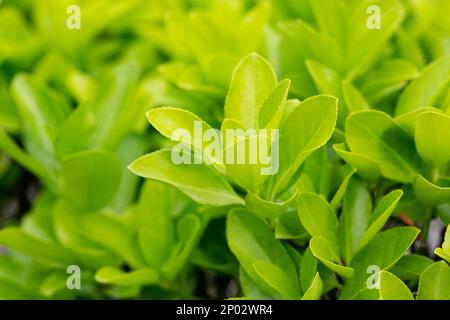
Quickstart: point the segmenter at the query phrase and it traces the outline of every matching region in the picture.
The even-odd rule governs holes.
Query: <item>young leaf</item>
[[[413,79],[419,75],[417,68],[412,64],[404,60],[396,59],[392,59],[383,63],[380,68],[367,77],[369,79],[363,84],[362,91],[372,104],[378,103],[378,102],[399,90],[410,80]]]
[[[320,95],[305,100],[293,110],[285,120],[280,129],[280,165],[278,174],[275,177],[276,184],[274,188],[275,192],[281,190],[288,184],[290,179],[304,161],[311,153],[324,145],[330,138],[335,127],[337,116],[337,99],[333,97],[325,95]],[[297,137],[295,140],[291,137]]]
[[[432,205],[432,206],[446,203],[446,202],[450,201],[450,187],[443,187],[436,185],[432,183],[426,179],[421,175],[417,175],[413,182],[413,187],[414,193],[421,203],[428,205]]]
[[[403,190],[394,190],[388,194],[383,197],[378,203],[370,217],[369,226],[362,236],[359,244],[359,248],[364,247],[383,227],[387,221],[394,210],[403,194]]]
[[[285,272],[289,282],[293,284],[298,282],[296,269],[289,255],[283,245],[274,236],[268,225],[262,220],[248,212],[242,211],[229,213],[227,221],[227,240],[230,248],[233,253],[238,259],[242,267],[251,279],[260,285],[262,281],[254,268],[254,263],[258,261],[268,262],[280,268]],[[273,293],[273,289],[263,282],[261,289],[269,294]]]
[[[441,91],[448,87],[450,76],[450,56],[446,56],[435,61],[429,65],[423,70],[421,75],[410,84],[408,86],[403,92],[398,101],[396,108],[396,114],[399,115],[420,107],[429,106],[434,105],[435,99]]]
[[[386,271],[381,271],[379,276],[380,296],[381,300],[415,300],[409,289],[401,280],[394,275]]]
[[[417,254],[409,254],[411,255],[406,255],[401,258],[394,266],[390,271],[391,273],[404,280],[409,280],[418,281],[420,276],[424,270],[434,263],[433,259]]]
[[[225,179],[220,176],[209,166],[205,164],[190,164],[176,165],[171,159],[171,150],[160,150],[144,156],[133,162],[129,167],[132,172],[139,176],[164,182],[172,185],[179,189],[198,203],[216,206],[223,206],[237,204],[244,204],[244,201],[238,196]]]
[[[311,251],[315,257],[321,261],[326,267],[335,272],[341,276],[345,278],[351,278],[354,270],[350,267],[343,266],[341,263],[341,260],[337,252],[337,249],[333,249],[338,245],[329,242],[329,239],[325,239],[317,237],[313,237],[310,242],[310,247]]]
[[[348,151],[345,146],[345,144],[334,144],[333,148],[339,156],[356,169],[359,176],[365,180],[373,182],[378,180],[380,176],[380,170],[376,162],[370,158],[364,155],[357,153]]]
[[[27,149],[33,156],[47,165],[54,168],[56,165],[54,158],[54,150],[53,139],[56,135],[58,128],[68,115],[69,109],[67,102],[53,92],[35,79],[28,75],[20,74],[14,78],[11,89],[12,95],[15,101],[22,124],[25,137],[25,142]]]
[[[236,67],[233,74],[230,87],[225,104],[225,117],[239,121],[247,128],[257,128],[258,116],[264,102],[272,91],[276,88],[277,82],[275,73],[270,64],[263,58],[256,54],[250,54],[241,61]]]
[[[322,294],[323,290],[323,283],[318,272],[317,272],[312,282],[310,287],[305,293],[302,298],[302,300],[319,300]]]
[[[441,261],[435,263],[429,267],[424,271],[420,277],[418,293],[417,298],[419,300],[446,300],[450,299],[450,268],[446,262]]]
[[[283,298],[288,299],[299,299],[300,297],[299,287],[295,282],[293,283],[290,278],[283,269],[269,262],[263,261],[256,261],[253,266],[258,275],[269,285],[275,289]]]
[[[328,202],[318,195],[311,193],[301,193],[298,198],[298,210],[300,219],[302,224],[313,237],[320,237],[329,241],[332,246],[335,245],[334,241],[336,232],[337,230],[338,222],[336,214]]]
[[[365,186],[358,179],[351,179],[344,198],[344,202],[337,232],[338,241],[341,254],[345,261],[349,264],[353,256],[356,252],[359,246],[359,244],[368,225],[372,209],[372,201],[369,193]]]
[[[434,252],[437,255],[448,262],[450,262],[450,228],[448,225],[447,228],[445,235],[444,242],[442,245],[442,248],[436,248]]]
[[[175,203],[178,199],[174,196],[175,190],[170,186],[148,179],[145,183],[140,195],[140,200],[135,208],[138,221],[140,227],[138,233],[138,238],[139,244],[147,263],[154,269],[159,270],[169,257],[174,240],[174,223],[171,211],[175,209]]]
[[[301,288],[303,292],[306,292],[311,286],[317,270],[317,266],[318,262],[316,257],[312,254],[311,249],[312,248],[308,247],[303,256],[301,261],[300,270],[300,278]]]
[[[268,127],[273,128],[277,128],[282,120],[284,108],[284,104],[286,103],[291,82],[288,79],[281,81],[278,85],[268,97],[264,102],[260,111],[259,116],[259,127],[263,128]]]
[[[415,132],[415,139],[417,150],[421,157],[431,164],[438,168],[441,167],[450,161],[450,129],[450,117],[436,112],[426,112],[417,116]]]
[[[353,258],[350,266],[354,269],[354,275],[342,289],[341,299],[351,299],[357,296],[360,291],[365,289],[364,286],[369,275],[367,272],[369,266],[376,266],[381,270],[387,270],[393,266],[405,253],[412,244],[419,233],[419,229],[408,227],[400,227],[385,231],[379,234],[374,238],[361,250]]]
[[[110,202],[118,190],[122,176],[123,166],[121,162],[116,155],[110,152],[93,150],[77,153],[69,156],[64,159],[62,163],[61,176],[61,185],[60,192],[63,197],[82,209],[94,211],[104,207]]]
[[[414,141],[385,113],[378,111],[371,110],[358,112],[348,116],[346,127],[346,139],[351,151],[361,154],[371,159],[377,163],[383,176],[390,179],[401,182],[411,182],[418,171],[420,167],[420,159],[415,150]]]
[[[188,144],[200,151],[202,151],[207,147],[210,142],[203,138],[203,134],[212,128],[198,116],[184,109],[164,107],[165,108],[155,108],[147,112],[147,119],[161,134],[170,139]],[[184,130],[188,133],[190,138],[189,141],[184,141],[184,136],[180,130]],[[219,137],[217,135],[215,139]]]
[[[202,227],[200,219],[196,215],[190,214],[182,217],[178,222],[176,227],[178,242],[170,257],[164,265],[162,270],[166,277],[173,279],[185,266],[201,235]]]
[[[73,264],[77,260],[74,256],[56,244],[49,242],[45,242],[33,236],[32,236],[18,228],[14,227],[10,227],[0,231],[0,243],[10,248],[26,254],[35,258],[36,260],[50,265],[62,267]]]

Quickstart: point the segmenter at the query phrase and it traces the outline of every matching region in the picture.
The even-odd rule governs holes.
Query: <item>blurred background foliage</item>
[[[224,230],[226,209],[199,206],[171,187],[153,182],[144,183],[125,169],[133,159],[166,143],[147,124],[144,113],[154,106],[174,106],[192,111],[216,127],[223,119],[222,109],[233,69],[241,58],[251,52],[258,52],[272,63],[280,79],[292,79],[291,98],[303,99],[319,93],[329,93],[341,98],[338,128],[343,128],[346,114],[355,110],[345,95],[349,87],[361,97],[357,108],[376,108],[394,115],[400,91],[431,62],[450,54],[450,0],[418,0],[332,1],[328,11],[308,0],[95,0],[2,0],[0,4],[0,228],[4,229],[0,238],[0,290],[0,298],[222,298],[238,295],[238,287],[232,279],[237,277],[238,264],[227,247]],[[83,271],[83,290],[65,291],[67,275],[65,269],[69,264],[80,265]],[[366,26],[367,14],[365,8],[372,3],[379,5],[383,14],[381,31],[369,32]],[[67,8],[75,4],[81,8],[81,30],[66,28]],[[150,253],[141,239],[146,239],[145,234],[156,234],[154,250]],[[404,202],[399,208],[409,206],[412,220],[421,222],[420,214],[414,215],[414,205]],[[442,205],[441,212],[443,219],[450,219],[449,205]],[[448,103],[450,94],[442,97],[441,104]]]

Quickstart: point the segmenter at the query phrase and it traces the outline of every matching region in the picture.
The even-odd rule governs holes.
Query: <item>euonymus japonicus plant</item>
[[[278,82],[269,64],[260,56],[252,54],[243,59],[235,68],[224,108],[224,119],[220,131],[208,141],[195,138],[196,130],[212,128],[196,115],[181,109],[164,107],[150,110],[147,114],[148,120],[161,134],[179,143],[170,149],[162,149],[138,159],[129,166],[132,171],[141,176],[173,185],[201,205],[224,207],[223,212],[229,211],[227,219],[227,242],[240,264],[240,282],[246,298],[316,299],[329,290],[342,287],[341,298],[378,297],[378,291],[366,290],[367,268],[375,264],[381,269],[389,269],[403,256],[418,235],[418,229],[406,227],[395,228],[378,235],[404,192],[395,190],[381,197],[374,206],[368,186],[353,176],[355,169],[337,163],[331,171],[336,172],[340,185],[329,181],[328,162],[326,143],[331,137],[337,120],[337,99],[326,95],[312,97],[301,102],[287,99],[289,80]],[[275,145],[273,137],[262,136],[270,139],[272,168],[273,162],[279,160],[276,173],[268,177],[261,174],[262,163],[246,164],[231,163],[222,157],[230,148],[237,152],[235,145],[242,141],[249,147],[251,141],[261,139],[258,131],[251,128],[279,128],[279,145]],[[294,246],[279,239],[292,239],[298,244],[309,242],[306,250],[299,250]],[[229,141],[225,129],[241,129],[241,134]],[[212,148],[210,143],[213,138],[220,139],[219,150]],[[173,154],[182,154],[188,160],[176,163]],[[391,249],[388,254],[380,249],[389,244]],[[274,157],[274,148],[279,148],[279,157]],[[335,274],[345,279],[342,283],[337,281]],[[323,280],[317,271],[319,263],[322,273]],[[179,128],[184,129],[187,135],[180,134]],[[248,148],[244,152],[248,157]]]
[[[449,107],[449,97],[450,61],[449,57],[444,57],[429,65],[419,77],[409,84],[398,100],[395,118],[381,111],[371,110],[357,112],[349,116],[346,123],[345,134],[346,145],[340,144],[334,146],[337,153],[356,168],[364,178],[370,181],[375,181],[386,178],[385,185],[403,184],[403,188],[417,204],[419,213],[417,220],[424,221],[426,226],[435,213],[444,212],[440,215],[446,220],[445,211],[445,204],[450,201],[450,190],[448,182],[450,156],[449,133],[450,124]],[[423,90],[429,86],[429,90]]]

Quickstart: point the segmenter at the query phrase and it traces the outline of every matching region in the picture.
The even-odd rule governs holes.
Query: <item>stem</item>
[[[430,225],[433,211],[433,206],[432,208],[431,206],[426,209],[426,216],[423,225],[422,231],[422,235],[424,240],[427,240],[428,236],[429,230]]]

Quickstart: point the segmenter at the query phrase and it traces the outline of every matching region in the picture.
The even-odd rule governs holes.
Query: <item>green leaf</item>
[[[43,164],[39,161],[23,151],[7,134],[0,126],[0,149],[9,155],[13,159],[26,169],[41,179],[51,190],[55,190],[57,188],[56,184],[56,179],[53,172]]]
[[[323,288],[323,283],[318,272],[317,272],[310,287],[305,293],[302,298],[302,300],[319,300],[322,294]]]
[[[325,146],[313,152],[305,161],[301,171],[300,177],[297,183],[298,188],[298,192],[311,192],[316,193],[328,198],[330,191],[330,179],[329,174],[330,162],[328,158],[328,151],[326,146]]]
[[[345,278],[351,278],[353,274],[353,268],[344,266],[341,264],[341,260],[334,247],[334,243],[330,243],[329,239],[325,239],[317,237],[313,237],[310,242],[310,248],[315,257],[321,261],[324,265],[341,276]]]
[[[444,241],[442,245],[442,248],[436,248],[434,252],[437,255],[448,262],[450,262],[450,228],[448,225],[447,228],[445,235]]]
[[[305,63],[312,78],[317,88],[320,93],[332,95],[337,96],[341,96],[341,85],[342,79],[339,74],[335,71],[313,60],[306,60]]]
[[[274,193],[283,189],[289,182],[291,178],[304,161],[311,153],[324,145],[330,139],[336,124],[337,114],[337,99],[333,97],[325,95],[320,95],[305,100],[298,105],[289,115],[285,120],[280,129],[280,160],[279,173],[275,177],[276,184],[274,187]],[[296,139],[291,138],[296,136]]]
[[[346,139],[351,151],[366,156],[377,163],[383,176],[393,180],[406,183],[411,182],[418,171],[420,167],[420,159],[415,150],[414,141],[385,113],[378,111],[371,110],[369,111],[361,111],[348,116],[346,127]]]
[[[275,88],[277,84],[277,79],[274,71],[268,62],[263,58],[256,54],[250,54],[239,63],[234,70],[230,87],[225,104],[225,117],[239,121],[247,128],[256,128],[259,112],[268,96]]]
[[[139,176],[164,182],[173,185],[197,202],[203,204],[209,204],[215,206],[223,206],[237,204],[244,204],[244,201],[238,196],[225,179],[220,176],[209,166],[205,164],[188,164],[176,165],[171,159],[171,150],[160,150],[144,156],[138,159],[131,164],[129,168],[133,173]]]
[[[62,267],[73,264],[77,260],[68,252],[56,244],[50,242],[46,242],[27,233],[16,227],[10,227],[0,231],[0,243],[10,248],[28,255],[39,261],[50,265]]]
[[[260,2],[262,3],[256,6],[245,15],[239,25],[236,31],[237,37],[237,41],[236,45],[239,50],[239,52],[246,53],[257,50],[261,44],[264,35],[264,31],[270,15],[270,7],[267,2]]]
[[[226,146],[224,152],[226,156],[226,163],[227,175],[231,177],[238,185],[250,192],[254,192],[267,180],[269,176],[275,174],[277,169],[275,161],[278,161],[277,154],[271,155],[272,140],[275,137],[270,137],[263,135],[250,135],[248,136],[239,136]],[[273,144],[279,143],[274,140]],[[234,155],[234,158],[227,155]]]
[[[312,193],[301,193],[298,198],[298,212],[302,224],[313,237],[320,237],[329,241],[330,241],[331,245],[335,245],[334,240],[338,225],[336,214],[330,204],[320,196]]]
[[[239,273],[239,282],[242,289],[242,291],[244,295],[244,300],[246,296],[247,297],[251,299],[257,299],[268,300],[273,298],[268,294],[262,291],[258,285],[258,284],[253,281],[250,277],[244,270],[241,266]]]
[[[290,207],[294,204],[297,197],[297,193],[293,194],[290,198],[282,202],[274,202],[262,199],[254,194],[250,193],[245,196],[245,205],[247,209],[257,215],[270,219],[275,218],[286,212]]]
[[[359,243],[359,248],[364,247],[383,227],[388,220],[401,198],[403,194],[403,190],[395,190],[381,198],[370,217],[369,225],[367,229],[362,236]]]
[[[258,261],[254,263],[253,267],[258,275],[269,285],[275,289],[283,298],[288,299],[300,299],[299,287],[296,283],[291,281],[292,279],[288,276],[284,270],[277,266],[269,262],[263,261]]]
[[[450,161],[450,129],[450,117],[436,112],[426,112],[417,116],[415,132],[415,138],[417,150],[421,157],[434,166],[440,168],[448,162]]]
[[[402,128],[405,131],[412,137],[416,136],[415,135],[417,120],[418,116],[419,116],[424,113],[429,112],[441,112],[442,114],[442,110],[432,107],[421,107],[400,115],[394,118],[395,122],[399,124]]]
[[[175,208],[175,203],[179,201],[175,196],[175,190],[169,186],[152,180],[147,180],[145,183],[140,195],[140,199],[136,207],[138,218],[138,222],[140,227],[138,231],[138,238],[139,244],[147,263],[154,269],[159,270],[169,257],[174,241],[174,223],[172,215]]]
[[[228,215],[227,222],[227,229],[226,231],[228,244],[232,252],[238,259],[242,267],[251,279],[256,283],[260,285],[261,289],[268,294],[273,294],[273,289],[262,281],[254,268],[254,263],[258,261],[268,262],[284,270],[291,284],[298,283],[297,272],[291,258],[281,242],[275,239],[273,232],[265,222],[259,218],[248,212],[242,211],[234,211]]]
[[[368,181],[373,182],[378,180],[380,176],[380,170],[376,162],[364,155],[358,153],[347,151],[345,144],[334,144],[333,148],[340,157],[357,170],[357,174],[363,179]]]
[[[432,183],[426,179],[421,175],[417,175],[413,181],[413,187],[414,193],[421,203],[428,205],[432,205],[432,206],[446,203],[446,202],[450,201],[450,187],[443,187],[436,185]]]
[[[433,259],[417,254],[409,254],[411,255],[406,255],[401,258],[394,266],[390,271],[393,274],[404,280],[409,280],[418,281],[420,276],[424,270],[434,263]]]
[[[310,1],[310,5],[316,21],[321,32],[331,37],[339,40],[339,42],[344,42],[346,34],[346,24],[344,23],[345,19],[344,16],[346,12],[346,5],[339,1],[330,1],[326,2],[318,1]]]
[[[369,223],[370,217],[372,210],[372,202],[370,194],[362,182],[356,179],[351,179],[344,198],[343,207],[339,222],[339,226],[337,232],[337,236],[341,254],[345,261],[349,264],[353,256],[359,248],[359,244]]]
[[[300,268],[300,278],[301,288],[303,292],[307,292],[307,291],[311,286],[313,282],[314,278],[316,274],[318,261],[316,257],[313,254],[310,247],[308,247],[305,252],[302,258]]]
[[[131,64],[125,64],[114,68],[111,72],[104,80],[96,95],[92,100],[85,103],[76,108],[61,126],[55,139],[56,154],[61,159],[70,154],[88,149],[115,149],[119,140],[126,134],[135,123],[136,113],[141,112],[135,108],[140,105],[131,103],[135,92],[136,82],[139,71],[135,65]]]
[[[95,269],[105,265],[118,265],[120,259],[114,253],[114,251],[108,250],[91,240],[92,236],[83,232],[83,223],[80,223],[80,216],[85,214],[69,203],[64,201],[60,201],[55,204],[52,214],[54,233],[61,245],[74,253],[85,266]]]
[[[69,113],[69,107],[66,101],[39,82],[30,76],[19,74],[14,79],[11,88],[11,92],[18,110],[24,132],[26,148],[34,157],[52,168],[55,168],[54,151],[53,139],[56,135],[58,129]]]
[[[342,83],[342,93],[347,107],[349,112],[354,112],[365,109],[370,109],[370,105],[363,94],[348,80],[344,80]]]
[[[450,299],[450,268],[446,262],[441,261],[435,263],[429,267],[424,271],[420,277],[419,286],[417,297],[418,300],[446,300]]]
[[[400,227],[387,230],[374,237],[364,248],[364,250],[360,250],[353,258],[350,266],[354,269],[354,275],[343,288],[340,299],[351,299],[358,295],[359,292],[365,289],[365,284],[368,277],[367,271],[369,266],[376,266],[381,270],[389,270],[405,253],[412,244],[419,233],[419,229],[408,227]]]
[[[266,127],[271,128],[278,128],[283,116],[284,106],[287,100],[289,89],[291,84],[290,80],[286,79],[286,80],[281,81],[264,102],[260,111],[259,116],[259,127],[264,128]]]
[[[204,151],[211,142],[204,139],[204,135],[208,130],[213,130],[210,125],[205,122],[199,117],[192,113],[186,110],[177,108],[163,107],[165,108],[154,108],[147,112],[147,119],[162,135],[174,141],[183,142],[199,151]],[[220,139],[218,133],[213,139]],[[210,160],[216,161],[213,156]],[[215,141],[216,144],[219,141]]]
[[[132,267],[139,268],[145,266],[145,260],[139,248],[137,238],[131,230],[121,221],[119,216],[113,214],[94,212],[83,214],[83,218],[79,220],[80,229],[82,232],[84,237],[115,254],[123,259]]]
[[[401,280],[394,275],[386,271],[381,271],[379,276],[380,294],[380,298],[383,300],[415,300],[409,289]]]
[[[299,217],[297,210],[289,210],[284,212],[278,217],[277,224],[275,230],[275,234],[277,239],[301,239],[306,240],[310,238],[310,236],[301,223]]]
[[[434,105],[436,97],[438,96],[440,92],[448,88],[450,77],[450,56],[446,56],[433,62],[424,69],[419,77],[408,85],[408,87],[404,90],[399,99],[396,108],[396,114],[399,115],[420,107],[431,106],[438,106]]]
[[[177,243],[170,257],[164,265],[162,270],[166,277],[173,280],[177,274],[185,267],[190,256],[201,236],[202,227],[200,219],[196,216],[192,214],[189,214],[182,217],[178,222],[176,227]]]
[[[413,36],[403,29],[398,29],[396,36],[396,40],[399,52],[401,57],[413,63],[416,67],[421,68],[425,65],[425,58],[424,53],[418,42]]]
[[[362,91],[365,97],[367,97],[372,104],[377,103],[383,99],[403,88],[409,80],[416,78],[419,74],[417,68],[412,64],[404,60],[397,59],[393,59],[385,62],[376,70],[371,74],[367,76],[367,79],[362,87]]]
[[[346,51],[345,60],[346,78],[350,80],[356,79],[382,58],[382,54],[386,47],[391,36],[400,26],[405,16],[405,11],[402,2],[398,0],[377,0],[369,2],[363,1],[352,2],[347,19],[347,25],[350,30],[347,30],[344,53]],[[369,28],[368,26],[374,17],[373,11],[368,13],[367,9],[371,5],[375,5],[379,8],[381,17],[381,28],[377,29]],[[370,47],[370,53],[366,50]]]
[[[123,286],[135,286],[152,285],[158,283],[159,277],[157,273],[153,269],[145,268],[134,271],[129,272],[125,272],[117,268],[107,266],[102,268],[96,272],[95,276],[95,280],[100,283],[105,284],[109,284]]]
[[[119,158],[114,153],[103,151],[94,150],[92,151],[86,151],[74,154],[64,158],[62,163],[60,188],[60,192],[63,197],[82,209],[89,210],[97,210],[106,206],[112,200],[119,188],[122,175],[123,166]]]

